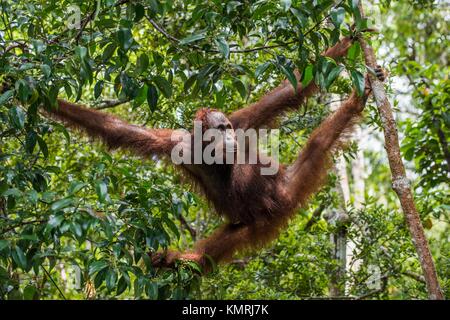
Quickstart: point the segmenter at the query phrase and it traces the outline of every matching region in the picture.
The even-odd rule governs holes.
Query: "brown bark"
[[[381,117],[384,134],[386,150],[392,175],[392,182],[393,188],[399,198],[405,217],[422,269],[426,283],[429,299],[440,300],[444,299],[442,291],[439,284],[435,267],[427,241],[424,232],[420,217],[416,208],[409,180],[407,179],[405,169],[401,157],[396,122],[393,115],[392,110],[382,83],[375,77],[371,77],[371,86],[373,91],[373,95]],[[375,54],[372,48],[365,40],[361,38],[360,43],[365,56],[366,65],[373,69],[377,65]],[[362,3],[358,3],[362,17],[363,16]]]

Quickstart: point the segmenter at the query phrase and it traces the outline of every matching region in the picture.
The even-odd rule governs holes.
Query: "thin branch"
[[[163,28],[157,23],[152,19],[150,17],[146,16],[147,20],[155,27],[155,29],[165,36],[165,37],[174,42],[178,43],[181,41],[175,37],[171,35]]]
[[[9,52],[10,51],[16,48],[20,48],[25,51],[26,49],[26,44],[15,41],[15,44],[13,44],[5,48],[6,49],[2,52],[2,56]]]
[[[191,236],[194,241],[196,240],[197,233],[195,229],[192,228],[186,220],[183,215],[180,214],[178,218],[179,218],[180,223],[187,229]]]
[[[129,102],[130,101],[129,99],[123,100],[118,99],[116,100],[105,100],[101,101],[98,105],[96,105],[95,109],[100,110],[104,109],[113,108],[118,106]]]
[[[380,288],[369,292],[360,296],[353,298],[356,300],[362,300],[374,295],[381,293],[385,291],[387,286],[388,274],[384,275],[379,279],[382,281],[382,284]]]
[[[401,274],[409,277],[419,282],[425,283],[426,284],[425,278],[421,275],[414,272],[408,270],[402,271],[398,264],[394,262],[394,260],[392,256],[384,246],[380,246],[380,249],[383,253],[389,260],[389,262],[394,272],[397,272]]]
[[[426,284],[425,277],[424,279],[423,275],[418,274],[407,270],[400,273],[411,278],[419,282]]]
[[[244,259],[236,259],[231,261],[230,263],[231,265],[235,265],[240,268],[242,269],[246,267],[250,260],[248,257]]]
[[[448,144],[447,139],[443,130],[439,127],[437,130],[437,133],[441,147],[447,163],[447,167],[449,174],[450,172],[450,153]]]
[[[271,49],[279,47],[285,47],[296,42],[297,41],[291,41],[283,44],[263,46],[253,48],[243,49],[230,50],[230,53],[248,53],[262,50]],[[171,41],[178,44],[182,41],[175,37],[170,34],[161,26],[157,22],[150,18],[151,17],[146,16],[147,20],[153,25],[155,29]],[[220,51],[212,49],[204,49],[198,45],[192,44],[187,45],[195,49],[204,51],[210,53],[220,53]]]
[[[90,22],[93,20],[96,14],[97,10],[97,6],[95,5],[94,9],[82,22],[79,30],[76,36],[75,37],[76,43],[78,43],[81,37],[84,30],[88,24]]]
[[[25,225],[32,224],[38,224],[46,222],[48,220],[33,220],[31,221],[25,221],[5,229],[1,230],[1,232],[2,234],[7,232],[12,231],[16,228],[21,227]]]
[[[62,291],[54,280],[51,276],[50,274],[42,264],[41,265],[41,266],[44,271],[49,278],[60,294],[64,300],[67,300],[65,296]]]
[[[278,48],[282,47],[286,47],[297,42],[297,40],[293,40],[291,41],[279,44],[261,46],[252,48],[231,50],[228,52],[233,54],[242,53],[248,53],[270,49]],[[174,43],[179,44],[180,40],[167,32],[166,30],[150,17],[146,16],[147,20],[153,25],[156,30],[162,34],[168,39]],[[304,37],[313,31],[319,26],[327,19],[331,16],[328,14],[309,29],[302,35]],[[220,53],[220,51],[212,49],[204,49],[198,45],[192,44],[187,45],[198,50],[203,50],[201,51],[212,53]],[[331,8],[336,8],[345,1],[341,0]]]
[[[322,213],[326,206],[324,203],[321,203],[318,208],[314,211],[311,217],[306,224],[304,228],[304,231],[309,231],[312,226],[319,220]]]

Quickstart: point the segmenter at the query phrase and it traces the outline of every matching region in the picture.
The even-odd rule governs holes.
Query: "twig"
[[[194,241],[196,240],[197,233],[196,230],[193,229],[185,219],[183,215],[180,214],[178,218],[179,218],[181,224],[187,229],[191,236]]]
[[[387,286],[388,274],[384,275],[379,279],[382,281],[382,284],[380,288],[369,292],[360,296],[353,298],[356,300],[362,300],[371,296],[381,293],[385,291]]]
[[[14,230],[14,229],[25,225],[32,224],[37,224],[46,222],[48,220],[31,220],[33,221],[28,221],[22,222],[20,223],[3,230],[1,230],[1,233],[5,233]]]
[[[42,264],[41,265],[41,266],[46,274],[50,279],[53,284],[56,288],[64,300],[67,300],[65,296],[57,284],[51,276],[50,274]]]
[[[123,100],[118,99],[116,100],[105,100],[99,103],[99,104],[94,108],[99,110],[103,109],[112,108],[129,102],[130,101],[129,99]]]
[[[15,41],[16,43],[9,46],[5,48],[6,49],[2,52],[2,56],[9,52],[10,51],[16,48],[20,48],[25,51],[26,49],[26,44],[24,43],[19,42]]]
[[[77,43],[78,43],[87,24],[93,20],[95,16],[97,9],[97,7],[95,6],[93,11],[84,19],[83,20],[79,30],[75,38],[76,42]]]
[[[391,265],[394,271],[406,276],[407,276],[419,282],[426,283],[425,278],[421,275],[408,270],[402,271],[398,264],[394,263],[393,258],[392,256],[384,246],[380,246],[380,249],[383,253],[389,260],[389,262]]]
[[[247,258],[245,259],[236,259],[231,261],[230,264],[232,264],[238,266],[240,268],[244,268],[249,263],[249,259]]]
[[[450,174],[450,153],[448,144],[447,139],[444,132],[441,128],[440,125],[437,130],[437,133],[442,150],[447,163],[448,174],[449,172]]]
[[[231,50],[228,52],[233,54],[240,53],[248,53],[270,49],[282,47],[286,47],[297,42],[297,40],[293,40],[291,41],[279,44],[261,46],[252,48]],[[158,31],[171,41],[179,45],[180,40],[167,32],[166,30],[150,17],[146,16],[147,19],[155,28]],[[302,35],[304,37],[313,31],[331,15],[329,14],[319,21]],[[197,45],[193,44],[189,44],[189,46],[198,50],[201,50],[205,52],[214,53],[220,53],[220,51],[212,49],[204,49]],[[331,8],[336,8],[345,1],[341,0]]]
[[[402,274],[411,278],[419,282],[426,284],[425,278],[421,275],[408,270],[401,272]]]
[[[312,226],[318,221],[323,211],[326,207],[327,206],[323,203],[321,203],[318,208],[314,211],[311,217],[306,224],[304,228],[304,231],[309,231]]]

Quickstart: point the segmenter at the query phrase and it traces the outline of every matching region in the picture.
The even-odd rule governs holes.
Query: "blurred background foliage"
[[[241,1],[152,0],[44,1],[0,0],[0,81],[3,85],[0,97],[0,299],[287,299],[336,297],[331,287],[339,288],[341,298],[413,299],[427,297],[420,267],[393,190],[383,146],[379,117],[373,105],[369,105],[361,129],[364,139],[356,141],[343,153],[350,199],[341,198],[337,185],[342,183],[336,170],[330,174],[329,184],[298,215],[279,239],[265,249],[240,258],[200,279],[197,265],[183,261],[173,270],[154,270],[147,253],[169,247],[187,249],[221,223],[202,198],[192,192],[173,169],[158,158],[144,160],[119,151],[111,153],[103,146],[44,117],[42,106],[54,106],[58,96],[113,113],[133,123],[153,127],[190,128],[193,113],[200,107],[213,107],[229,112],[254,101],[286,78],[295,85],[294,68],[303,72],[302,83],[316,82],[322,89],[321,95],[282,120],[281,161],[291,162],[315,126],[331,111],[330,107],[345,96],[366,70],[358,44],[353,46],[341,64],[321,57],[320,53],[344,36],[376,27],[376,32],[363,33],[377,49],[379,61],[391,73],[387,86],[396,109],[403,153],[442,285],[449,298],[450,276],[449,211],[450,133],[448,44],[449,3],[445,1],[365,1],[367,20],[361,18],[356,1],[296,0]],[[342,276],[332,239],[343,227],[331,218],[335,210],[346,207],[347,223],[348,267]],[[365,165],[355,174],[356,161]]]

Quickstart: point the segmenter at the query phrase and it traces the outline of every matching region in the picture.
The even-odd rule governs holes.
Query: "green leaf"
[[[22,195],[21,191],[16,188],[12,188],[8,189],[2,193],[2,196],[12,196],[18,198],[22,196]]]
[[[6,240],[0,240],[0,251],[2,251],[4,249],[9,246],[9,242]]]
[[[0,106],[1,106],[14,96],[14,90],[7,90],[9,91],[5,91],[0,97]]]
[[[10,109],[9,110],[9,114],[10,120],[12,124],[15,128],[20,130],[24,128],[25,120],[25,112],[20,108],[15,106]]]
[[[117,38],[120,46],[124,51],[128,51],[131,47],[134,41],[131,30],[128,28],[121,28],[121,29],[117,31]]]
[[[104,202],[106,198],[107,194],[107,184],[102,180],[98,180],[96,183],[96,192],[98,196],[100,202]]]
[[[155,86],[151,84],[148,84],[147,97],[147,101],[151,111],[153,112],[156,110],[158,99],[158,92]]]
[[[342,7],[337,7],[339,8],[332,9],[331,12],[331,17],[332,21],[336,28],[339,28],[342,23],[343,23],[345,16],[345,9]]]
[[[246,87],[242,81],[238,79],[237,79],[233,81],[233,84],[235,88],[236,88],[240,95],[241,95],[242,99],[246,99],[247,94],[247,90]]]
[[[37,142],[37,136],[36,132],[32,131],[29,131],[26,137],[25,142],[25,151],[26,149],[27,153],[32,154],[34,150],[35,146]]]
[[[362,96],[364,92],[365,84],[365,82],[364,77],[362,73],[356,70],[352,70],[351,72],[351,76],[352,82],[357,91],[358,96]]]
[[[148,69],[149,64],[149,60],[148,56],[144,53],[142,53],[137,60],[136,70],[137,74],[141,74]]]
[[[105,81],[101,80],[97,82],[94,88],[94,97],[95,99],[99,98],[103,90],[104,86],[104,82]]]
[[[116,46],[114,43],[110,43],[110,44],[106,46],[103,52],[102,56],[102,60],[105,62],[109,61],[110,57],[111,58],[115,51],[117,47]]]
[[[165,218],[164,221],[165,223],[169,228],[175,235],[177,238],[178,239],[180,238],[180,234],[178,229],[172,220],[168,218]]]
[[[226,3],[226,10],[227,14],[229,14],[234,11],[236,10],[236,8],[242,5],[242,3],[238,1],[229,1],[227,2]]]
[[[160,1],[154,0],[150,0],[148,1],[150,5],[149,11],[149,15],[150,13],[151,17],[155,16],[157,14],[161,14],[162,12],[162,5],[158,2]]]
[[[87,185],[86,183],[78,181],[72,181],[69,187],[68,192],[71,195],[75,194]]]
[[[81,61],[85,60],[87,57],[87,55],[88,51],[86,47],[81,46],[77,46],[75,49],[76,56],[77,55],[80,59]]]
[[[41,68],[41,70],[45,76],[46,78],[50,77],[51,73],[51,68],[50,66],[46,64],[42,64],[40,68]]]
[[[24,234],[20,235],[20,238],[25,240],[34,241],[38,241],[39,239],[36,234]]]
[[[41,53],[42,52],[46,49],[46,46],[42,40],[38,40],[34,39],[31,41],[34,49],[37,54]]]
[[[163,57],[159,54],[157,52],[153,52],[152,54],[153,62],[154,62],[156,66],[161,67],[164,61],[164,57]]]
[[[361,48],[358,41],[352,44],[347,53],[347,57],[350,61],[353,65],[361,52]]]
[[[329,72],[325,81],[325,84],[326,88],[329,88],[336,78],[337,78],[344,68],[345,67],[341,65],[337,65],[339,66],[336,66]]]
[[[308,21],[308,19],[302,12],[297,9],[293,8],[290,8],[290,10],[295,17],[296,17],[299,22],[301,28],[303,28],[307,25]]]
[[[147,285],[147,294],[150,299],[154,299],[154,300],[158,299],[158,285],[156,282],[150,281]]]
[[[18,97],[20,101],[25,103],[28,99],[28,98],[31,93],[31,89],[26,81],[22,79],[20,79],[15,83],[15,87],[17,94]]]
[[[205,38],[205,33],[200,33],[198,34],[194,34],[184,38],[178,43],[181,45],[183,45],[188,44],[193,42],[198,41]]]
[[[51,210],[53,211],[57,211],[67,207],[70,206],[73,202],[72,198],[66,198],[58,200],[51,205]]]
[[[89,275],[91,276],[96,273],[104,269],[109,265],[108,261],[104,260],[99,260],[92,262],[89,267]]]
[[[36,287],[32,285],[27,285],[24,290],[23,295],[24,300],[34,300],[37,293],[38,292]]]
[[[292,3],[291,0],[281,0],[281,4],[283,8],[284,11],[288,11],[290,8]]]
[[[258,79],[268,68],[271,64],[270,62],[265,62],[257,67],[255,71],[255,78]]]
[[[143,289],[143,283],[144,279],[141,277],[137,277],[134,281],[134,295],[135,299],[137,299],[141,297]]]
[[[230,51],[228,43],[222,38],[217,38],[215,41],[216,45],[217,45],[220,52],[221,52],[225,59],[228,59],[229,57]]]
[[[170,83],[164,78],[160,76],[155,76],[153,79],[153,80],[161,92],[163,93],[166,98],[170,98],[172,94],[172,88]]]
[[[110,291],[114,288],[117,280],[117,274],[115,270],[111,268],[109,268],[106,274],[105,279],[107,289]]]
[[[94,279],[94,285],[97,290],[100,286],[101,286],[106,275],[106,269],[99,271],[96,275]]]
[[[305,69],[303,73],[302,85],[304,89],[310,82],[311,82],[314,77],[313,72],[313,65],[308,65]]]
[[[356,21],[356,30],[359,31],[360,29],[362,18],[361,13],[358,6],[359,2],[359,0],[351,0],[351,7],[354,17],[355,23]]]
[[[119,280],[117,287],[116,294],[119,295],[125,291],[127,289],[128,285],[126,278],[123,275]]]
[[[197,74],[194,74],[191,76],[185,81],[184,86],[184,91],[186,92],[193,86],[197,79]]]
[[[351,7],[353,10],[358,9],[359,0],[351,0]]]
[[[44,156],[44,158],[48,158],[48,148],[46,143],[38,134],[37,139],[40,149]]]
[[[325,79],[324,74],[320,72],[316,72],[315,77],[315,82],[319,87],[324,89],[325,87]]]
[[[145,7],[141,4],[136,4],[134,7],[134,14],[135,12],[134,22],[139,22],[145,15]]]
[[[15,250],[13,251],[12,252],[12,256],[17,265],[23,269],[26,269],[27,265],[27,260],[25,255],[23,251],[19,246],[15,246]]]
[[[292,85],[295,92],[297,92],[297,79],[293,71],[293,69],[286,65],[279,65],[281,70],[287,78]]]

